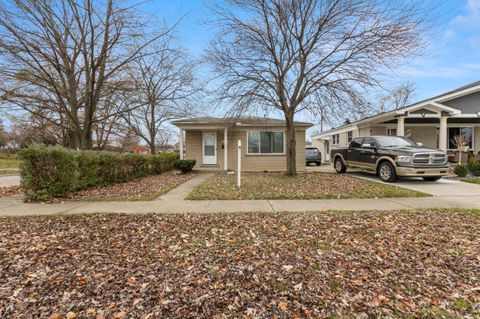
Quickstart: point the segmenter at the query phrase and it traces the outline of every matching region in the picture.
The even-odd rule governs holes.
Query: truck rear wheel
[[[378,175],[381,180],[385,182],[394,182],[397,180],[397,176],[395,168],[390,162],[386,161],[381,163],[380,164],[378,168]]]
[[[347,169],[347,168],[340,157],[338,157],[335,159],[334,166],[337,173],[345,173]]]

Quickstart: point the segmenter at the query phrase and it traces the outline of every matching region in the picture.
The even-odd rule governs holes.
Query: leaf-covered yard
[[[15,185],[16,186],[0,187],[0,198],[5,197],[14,196],[22,194],[22,191],[20,187]]]
[[[421,212],[320,213],[302,214],[160,215],[104,215],[40,218],[12,218],[0,220],[0,318],[258,318],[391,317],[415,317],[430,318],[480,316],[480,221],[479,212],[426,211]]]
[[[301,174],[295,177],[290,177],[280,173],[243,173],[242,178],[242,188],[237,187],[236,175],[218,174],[197,187],[188,195],[187,199],[196,200],[232,200],[255,199],[329,199],[399,197],[410,197],[429,196],[426,194],[390,185],[368,181],[347,175],[324,173],[313,173]]]
[[[158,197],[186,181],[196,175],[194,173],[186,174],[180,174],[175,171],[171,171],[161,174],[148,176],[122,183],[90,188],[72,193],[68,195],[68,199],[79,200],[108,201],[121,200],[152,200]]]

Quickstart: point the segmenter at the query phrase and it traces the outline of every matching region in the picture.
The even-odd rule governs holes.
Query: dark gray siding
[[[462,114],[475,114],[480,111],[480,92],[476,92],[462,97],[443,102],[441,103],[443,104],[460,109],[462,112]]]

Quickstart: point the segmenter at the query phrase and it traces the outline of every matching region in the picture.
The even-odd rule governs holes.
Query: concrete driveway
[[[0,187],[6,187],[20,185],[20,176],[16,175],[10,175],[8,176],[0,176]]]
[[[430,194],[437,197],[463,197],[470,198],[480,204],[480,185],[473,184],[445,178],[435,182],[427,182],[420,178],[401,178],[395,183],[384,183],[373,174],[359,170],[349,169],[346,174],[360,178],[382,183],[399,186],[405,188]],[[307,172],[335,172],[331,165],[323,165],[319,167],[309,166],[307,168]]]

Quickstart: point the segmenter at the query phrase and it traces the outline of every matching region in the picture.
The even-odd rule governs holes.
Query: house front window
[[[284,154],[284,132],[267,132],[253,131],[248,133],[248,154]]]
[[[349,131],[348,133],[347,131],[347,142],[350,143],[352,141],[353,137],[353,131]]]
[[[456,140],[460,138],[465,142],[465,146],[469,146],[469,149],[473,149],[473,128],[471,127],[449,127],[448,130],[448,148],[451,149],[457,149],[457,144]]]
[[[339,144],[339,134],[336,134],[332,135],[332,145],[336,145]]]
[[[397,136],[397,129],[395,128],[387,128],[387,135],[390,136]]]

